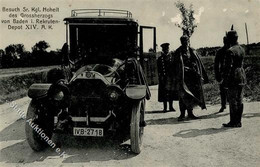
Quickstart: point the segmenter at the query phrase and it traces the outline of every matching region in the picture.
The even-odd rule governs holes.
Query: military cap
[[[230,32],[229,30],[227,37],[230,38],[238,37],[237,32],[235,30],[231,30]]]
[[[168,47],[170,44],[168,43],[164,43],[160,45],[162,48]]]
[[[234,38],[238,37],[237,32],[233,29],[233,25],[232,25],[231,29],[227,34],[227,38],[230,38],[228,39],[233,38]]]

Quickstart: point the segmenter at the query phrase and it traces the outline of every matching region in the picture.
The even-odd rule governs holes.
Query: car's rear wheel
[[[29,105],[26,117],[26,121],[25,128],[26,138],[31,148],[36,151],[40,151],[43,150],[48,147],[48,141],[51,140],[52,134],[52,124],[50,124],[48,125],[49,120],[45,120],[47,119],[42,117],[37,113],[42,112],[38,110],[42,110],[38,106],[35,101],[32,100]]]
[[[131,148],[132,152],[139,154],[141,151],[142,147],[143,135],[144,131],[144,127],[142,126],[140,126],[143,120],[144,116],[145,103],[143,99],[142,101],[138,101],[133,104],[132,111],[131,119],[130,136]]]

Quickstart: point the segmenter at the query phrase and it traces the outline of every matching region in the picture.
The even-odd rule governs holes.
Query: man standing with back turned
[[[229,48],[229,47],[226,35],[225,37],[224,35],[223,40],[224,46],[218,50],[216,55],[215,58],[214,64],[215,78],[219,83],[220,92],[221,100],[221,107],[219,111],[219,112],[223,112],[226,108],[227,96],[227,89],[224,88],[223,81],[224,63],[224,62],[226,55],[227,51]]]
[[[234,29],[233,31],[233,26],[232,24],[231,31],[229,31],[227,35],[228,41],[231,47],[228,50],[227,55],[225,60],[224,79],[223,83],[228,89],[228,97],[230,109],[230,122],[226,124],[223,124],[224,127],[240,127],[242,126],[241,121],[243,110],[243,92],[244,86],[246,83],[246,77],[245,72],[243,68],[243,61],[245,54],[245,52],[243,48],[237,43],[238,37],[237,33]]]

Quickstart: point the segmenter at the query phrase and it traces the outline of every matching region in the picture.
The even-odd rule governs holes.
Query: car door
[[[158,78],[157,65],[157,61],[156,54],[157,56],[156,47],[157,47],[156,40],[156,27],[146,26],[140,26],[139,37],[140,56],[140,61],[144,71],[147,81],[149,86],[158,84]],[[149,50],[145,50],[144,46],[145,42],[151,41],[149,40],[152,39],[152,46],[149,46]],[[149,36],[144,36],[144,32],[146,31],[150,31],[153,32],[148,35]]]

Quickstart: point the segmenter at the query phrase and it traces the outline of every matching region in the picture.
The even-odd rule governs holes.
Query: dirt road
[[[128,141],[120,145],[108,139],[80,139],[72,137],[61,137],[62,145],[61,150],[65,152],[65,156],[61,157],[56,153],[54,149],[50,148],[42,152],[37,153],[32,151],[26,141],[24,129],[25,120],[21,119],[16,109],[12,108],[11,105],[5,104],[0,106],[0,144],[0,166],[75,166],[149,166],[204,167],[221,167],[225,166],[232,167],[254,167],[259,166],[260,162],[260,102],[245,103],[245,111],[243,115],[243,128],[222,128],[222,123],[228,122],[229,118],[228,110],[222,113],[217,113],[220,106],[208,106],[207,110],[201,111],[198,107],[194,113],[202,119],[196,120],[186,120],[180,123],[176,120],[180,112],[174,112],[162,113],[162,104],[157,104],[157,92],[156,87],[152,87],[152,92],[153,98],[147,102],[147,111],[146,118],[148,125],[145,130],[142,152],[138,155],[130,153],[130,146]],[[24,98],[16,101],[17,107],[22,111],[26,111],[29,99]],[[174,102],[174,107],[178,110],[177,102]]]

